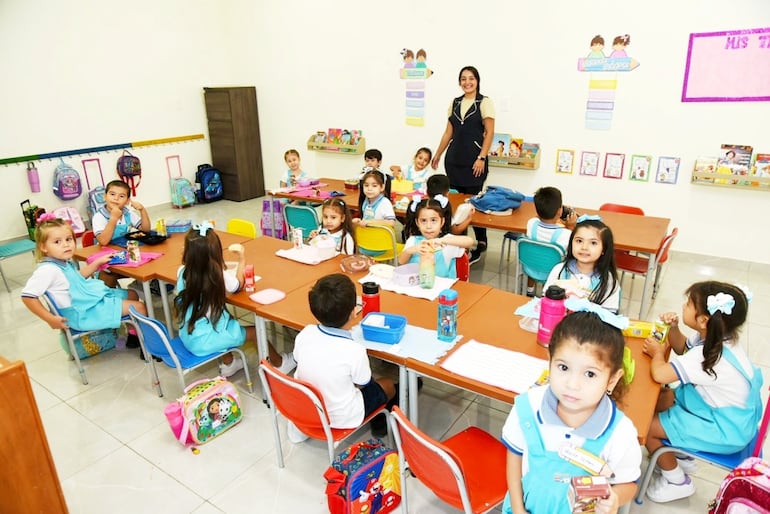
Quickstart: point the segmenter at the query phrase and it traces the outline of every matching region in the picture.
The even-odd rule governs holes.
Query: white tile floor
[[[325,446],[315,441],[294,445],[285,440],[286,467],[279,470],[273,448],[270,413],[261,402],[259,386],[252,396],[246,393],[241,372],[234,377],[241,393],[245,418],[238,427],[201,448],[197,455],[179,445],[171,435],[162,411],[166,403],[180,394],[175,375],[160,365],[166,396],[160,399],[152,389],[147,371],[134,350],[108,352],[85,361],[90,384],[84,387],[75,368],[58,345],[57,334],[25,309],[18,295],[34,265],[30,256],[17,256],[2,263],[14,291],[0,293],[0,354],[11,360],[25,360],[69,508],[72,513],[137,512],[188,513],[287,512],[326,513],[323,473],[327,465]],[[770,378],[770,353],[762,346],[770,337],[770,321],[766,316],[770,303],[770,266],[674,252],[665,271],[660,292],[647,317],[668,310],[680,311],[685,287],[695,281],[713,278],[747,284],[755,294],[743,334],[751,357],[762,369],[767,385]],[[421,426],[432,436],[441,438],[475,424],[498,436],[510,406],[427,380],[420,398]],[[631,506],[631,512],[679,513],[704,512],[725,472],[703,463],[694,478],[698,489],[694,497],[662,505],[649,502]],[[212,219],[222,228],[231,216],[258,221],[262,200],[239,203],[224,201],[179,211],[165,206],[150,209],[154,217]],[[497,274],[501,233],[490,231],[490,250],[482,261],[472,267],[471,280],[511,289],[508,277]],[[413,479],[408,480],[410,512],[439,513],[451,510]],[[626,312],[637,313],[641,282],[634,289],[635,298]],[[254,347],[248,348],[252,368],[257,362]],[[211,376],[217,372],[213,365],[198,375]],[[387,365],[374,366],[380,373],[393,373]],[[285,421],[280,424],[285,438]]]

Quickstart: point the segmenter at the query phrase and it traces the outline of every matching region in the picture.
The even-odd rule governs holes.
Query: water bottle
[[[547,347],[550,343],[553,330],[565,315],[565,304],[566,294],[564,289],[555,285],[551,285],[547,289],[540,303],[540,313],[537,336],[537,342],[542,345]]]
[[[435,257],[433,252],[420,253],[419,268],[418,274],[419,276],[419,283],[422,288],[429,289],[434,286],[435,278]]]
[[[371,312],[380,312],[380,290],[378,284],[374,282],[364,282],[362,285],[362,317],[364,317]]]
[[[450,289],[442,290],[439,296],[437,331],[438,339],[442,341],[453,342],[457,336],[458,295],[457,291]]]
[[[40,192],[40,183],[38,171],[33,162],[29,162],[27,166],[27,175],[29,184],[32,192]]]

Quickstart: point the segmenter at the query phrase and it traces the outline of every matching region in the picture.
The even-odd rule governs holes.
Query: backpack
[[[387,447],[379,439],[370,439],[351,446],[342,452],[325,472],[324,477],[327,481],[326,491],[328,507],[331,514],[348,514],[359,513],[384,514],[397,508],[401,500],[400,470],[398,452]]]
[[[209,164],[200,164],[196,172],[195,181],[198,185],[196,192],[196,198],[199,203],[208,203],[223,199],[223,189],[221,175],[220,171]]]
[[[262,215],[260,225],[261,231],[263,236],[269,236],[281,239],[286,239],[288,230],[284,217],[281,199],[267,199],[263,200]],[[272,230],[275,226],[275,231]]]
[[[770,514],[770,464],[758,457],[749,457],[727,475],[720,486],[717,496],[709,505],[708,514]]]
[[[178,155],[175,155],[166,157],[167,171],[171,193],[171,201],[174,208],[183,208],[196,204],[196,194],[195,189],[191,182],[186,178],[182,176],[181,164]],[[172,161],[176,161],[176,165],[179,173],[179,177],[172,177],[171,168]]]
[[[502,186],[488,186],[485,190],[470,199],[469,202],[478,210],[490,214],[508,215],[513,210],[518,208],[526,196],[521,193]]]
[[[136,189],[139,185],[141,180],[141,164],[139,159],[126,150],[124,150],[122,155],[118,158],[116,166],[117,173],[120,178],[129,185],[132,191],[132,195],[136,197]]]
[[[31,204],[30,200],[28,199],[20,203],[27,228],[29,238],[33,241],[35,241],[35,232],[38,218],[46,212],[44,208]]]
[[[57,217],[69,222],[73,229],[75,236],[81,236],[86,230],[86,226],[79,212],[75,208],[66,206],[54,209],[51,213]]]
[[[237,391],[231,382],[219,376],[213,379],[203,379],[190,384],[185,388],[183,396],[166,406],[164,412],[173,433],[179,442],[185,445],[206,443],[237,424],[241,421],[243,416]]]
[[[99,158],[93,159],[86,159],[82,161],[87,187],[87,210],[89,217],[93,220],[94,215],[102,208],[106,206],[104,195],[106,194],[103,175]],[[91,188],[87,169],[87,162],[95,162],[98,169],[101,181],[101,185],[95,185],[95,187]]]
[[[74,345],[78,358],[82,360],[103,352],[114,349],[119,338],[123,338],[123,345],[125,341],[126,334],[121,334],[118,330],[124,330],[121,326],[121,329],[106,329],[94,331],[75,340]],[[60,331],[59,343],[67,355],[71,356],[71,351],[63,331]]]
[[[61,158],[59,165],[55,168],[53,178],[53,191],[56,196],[63,200],[70,200],[78,198],[82,192],[82,187],[79,173],[71,166],[65,163]]]

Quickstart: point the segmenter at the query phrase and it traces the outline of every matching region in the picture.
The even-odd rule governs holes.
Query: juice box
[[[606,477],[602,476],[576,476],[571,478],[570,486],[568,492],[568,497],[573,514],[594,513],[598,499],[605,499],[609,497],[611,492],[610,485]]]

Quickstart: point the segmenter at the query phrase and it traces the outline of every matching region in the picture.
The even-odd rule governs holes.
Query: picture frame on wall
[[[585,176],[596,176],[598,173],[600,154],[599,152],[583,151],[581,155],[581,160],[579,174]]]
[[[604,178],[621,179],[623,175],[623,170],[625,154],[615,153],[608,153],[605,154],[605,161],[603,174]]]
[[[573,174],[574,150],[562,149],[557,149],[556,168],[556,173]]]
[[[676,184],[677,182],[680,163],[680,158],[676,157],[664,157],[659,157],[656,175],[656,182],[663,184]]]
[[[629,180],[641,182],[647,182],[649,179],[652,156],[648,155],[632,155],[630,160],[629,173]]]

